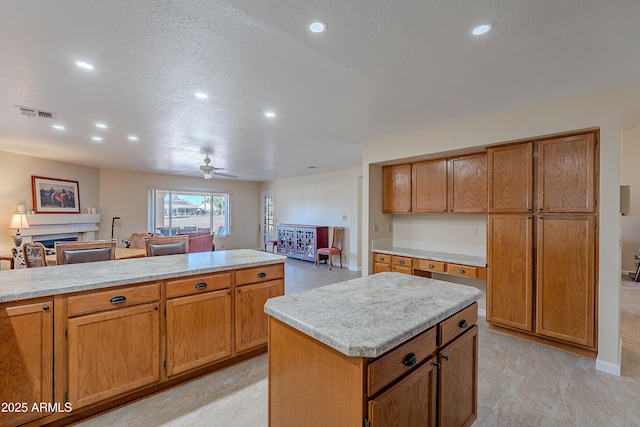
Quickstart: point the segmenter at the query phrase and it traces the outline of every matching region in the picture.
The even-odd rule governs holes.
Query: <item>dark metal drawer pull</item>
[[[400,265],[404,265],[405,261],[404,260],[400,260],[399,263]]]
[[[47,305],[46,304],[43,308],[44,311],[49,311],[50,309],[51,308]]]
[[[205,289],[207,286],[208,285],[204,282],[202,282],[197,284],[196,283],[195,288],[200,290],[202,289]]]
[[[458,273],[463,274],[465,274],[465,270],[463,269],[458,269],[458,271],[457,269]]]
[[[267,274],[263,272],[259,273],[257,275],[258,278],[263,278],[267,276]]]
[[[463,319],[463,320],[460,321],[459,326],[460,328],[464,329],[468,327],[468,325],[467,321]]]
[[[117,296],[112,298],[111,297],[110,302],[113,304],[118,304],[122,303],[126,301],[126,297],[124,296]]]
[[[409,367],[410,367],[416,364],[417,363],[417,359],[416,355],[412,352],[405,357],[403,364]]]
[[[428,268],[432,269],[436,267],[434,266],[436,265],[430,264],[429,263]]]

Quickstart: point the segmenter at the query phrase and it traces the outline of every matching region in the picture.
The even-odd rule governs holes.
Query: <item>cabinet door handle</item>
[[[228,295],[231,295],[231,292],[229,291],[228,290],[226,294]]]
[[[263,272],[261,272],[257,274],[258,279],[259,278],[263,278],[267,276],[267,274]]]
[[[467,321],[463,319],[463,320],[460,321],[459,326],[462,329],[464,329],[468,327],[468,325]]]
[[[430,264],[429,263],[428,268],[432,269],[436,267],[432,264]]]
[[[204,282],[202,282],[197,284],[196,283],[195,288],[200,290],[202,289],[205,289],[207,286],[208,285]]]
[[[446,361],[448,361],[448,356],[446,355],[442,355],[442,358]]]
[[[154,306],[154,308],[153,306],[154,310],[158,311],[156,310],[158,310],[158,306]]]
[[[437,368],[435,369],[439,369],[441,365],[439,362],[436,362],[432,364]]]
[[[43,308],[44,311],[49,311],[50,309],[51,308],[47,305],[46,304]]]
[[[458,273],[463,274],[465,274],[465,270],[463,269],[458,269],[458,271],[457,269]]]
[[[242,291],[239,289],[237,289],[237,293],[240,293]]]
[[[403,362],[403,364],[409,367],[410,367],[416,364],[417,363],[417,359],[416,355],[412,352],[408,354],[407,354]]]
[[[111,297],[110,302],[113,304],[118,304],[122,303],[126,301],[126,297],[124,296],[117,296],[112,298]]]

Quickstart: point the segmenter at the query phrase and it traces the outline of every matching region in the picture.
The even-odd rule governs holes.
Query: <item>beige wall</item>
[[[358,233],[359,223],[359,210],[361,195],[361,166],[344,170],[301,177],[264,182],[261,187],[261,191],[274,190],[275,194],[275,217],[276,223],[290,224],[307,224],[333,227],[338,226],[345,227],[345,234],[343,242],[343,265],[355,270],[360,268],[360,262],[359,245],[360,237]],[[331,230],[329,240],[331,243]]]
[[[624,123],[637,122],[640,111],[640,81],[632,84],[552,102],[527,107],[433,128],[389,140],[373,142],[363,147],[363,186],[377,185],[370,177],[368,165],[435,153],[444,153],[459,150],[577,130],[600,128],[601,144],[600,161],[599,284],[599,305],[598,310],[599,350],[597,368],[614,372],[619,371],[620,361],[620,248],[619,186],[620,182],[620,156],[622,131]],[[363,200],[363,247],[370,246],[370,219],[379,216],[377,203],[369,203],[369,193],[365,190]],[[363,259],[363,274],[367,273],[370,262],[366,255]]]
[[[621,217],[621,262],[623,271],[631,271],[635,272],[636,261],[634,257],[640,247],[640,174],[638,161],[640,160],[640,125],[623,133],[622,139],[621,160],[621,185],[630,185],[630,210],[629,214]]]
[[[40,176],[78,181],[80,201],[80,208],[97,207],[99,203],[99,182],[100,178],[98,169],[43,159],[0,151],[0,203],[0,253],[9,255],[13,244],[12,238],[14,231],[7,228],[11,214],[16,212],[16,208],[19,203],[26,203],[26,211],[33,210],[31,175]],[[2,268],[9,268],[5,264]]]
[[[147,232],[147,210],[148,191],[151,187],[229,192],[231,203],[230,210],[231,216],[230,237],[215,237],[216,249],[259,248],[259,238],[260,184],[256,182],[217,179],[205,180],[200,177],[189,177],[107,169],[101,169],[100,174],[100,201],[99,212],[103,214],[99,234],[100,238],[110,238],[112,218],[117,216],[122,219],[115,221],[114,234],[119,246],[122,246],[121,240],[129,236],[134,232]]]

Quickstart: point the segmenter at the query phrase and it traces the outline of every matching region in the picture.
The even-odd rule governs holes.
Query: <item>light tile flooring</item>
[[[640,284],[622,280],[622,327],[623,349],[622,376],[618,377],[595,370],[595,361],[489,331],[482,317],[479,323],[479,381],[478,418],[473,427],[506,426],[640,426]],[[223,427],[267,426],[267,354],[145,399],[84,422],[80,426],[218,426]],[[286,264],[286,294],[357,277],[359,273],[339,269],[329,272],[327,267],[316,268],[310,263],[289,260]]]

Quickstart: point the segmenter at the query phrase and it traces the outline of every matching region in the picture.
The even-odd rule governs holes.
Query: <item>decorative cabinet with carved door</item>
[[[278,224],[277,229],[278,242],[277,247],[277,254],[284,255],[293,258],[309,261],[316,262],[316,252],[318,248],[325,248],[329,246],[328,237],[328,226]]]

